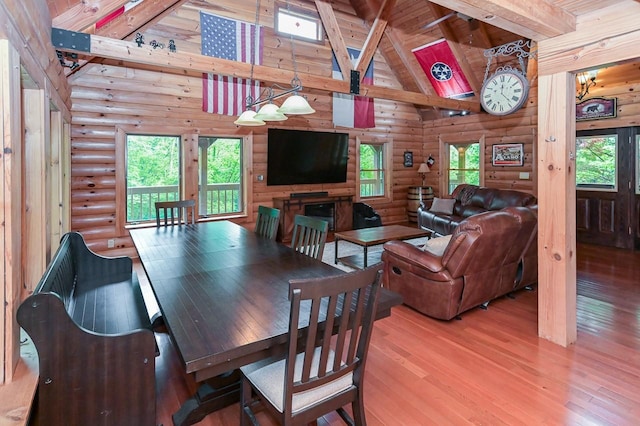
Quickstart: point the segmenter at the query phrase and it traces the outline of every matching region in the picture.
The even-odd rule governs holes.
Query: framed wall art
[[[516,143],[512,144],[499,144],[493,145],[492,158],[492,166],[523,166],[524,162],[524,151],[522,143]]]
[[[615,118],[617,115],[617,98],[590,98],[576,104],[576,121],[595,120],[609,118]]]
[[[412,167],[413,165],[413,153],[409,151],[405,151],[404,154],[404,167]]]

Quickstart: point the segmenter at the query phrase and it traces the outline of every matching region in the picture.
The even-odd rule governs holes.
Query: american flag
[[[262,26],[256,32],[256,26],[251,24],[201,12],[200,16],[201,24],[201,51],[203,55],[248,63],[252,62],[257,65],[262,64]],[[203,84],[203,112],[231,115],[239,115],[246,109],[246,98],[250,95],[254,100],[258,98],[260,93],[260,85],[258,81],[208,73],[204,73],[202,78]]]

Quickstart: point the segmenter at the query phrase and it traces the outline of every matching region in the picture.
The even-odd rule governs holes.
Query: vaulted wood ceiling
[[[335,20],[342,8],[352,6],[360,22],[350,22],[353,31],[364,31],[367,36],[362,54],[371,58],[377,49],[389,64],[402,87],[397,89],[372,86],[364,88],[370,96],[398,100],[435,108],[479,110],[478,97],[461,101],[438,98],[410,50],[443,37],[448,40],[475,93],[479,93],[484,77],[487,61],[483,50],[519,39],[538,41],[574,31],[581,17],[621,1],[617,0],[490,0],[479,2],[472,0],[340,0],[290,0],[290,5],[300,9],[318,12],[323,22],[328,39],[344,72],[350,65],[346,54],[344,34]],[[125,4],[128,0],[47,0],[54,27],[94,34],[91,51],[95,57],[135,64],[147,68],[171,69],[175,72],[196,74],[214,68],[217,72],[249,77],[249,65],[217,60],[212,64],[211,59],[199,58],[199,29],[194,26],[199,9],[252,22],[255,18],[256,3],[247,1],[221,0],[145,0],[98,30],[94,24]],[[175,56],[158,58],[130,48],[136,32],[144,32],[147,38],[156,36],[160,39],[175,38],[181,47]],[[598,84],[617,85],[640,73],[638,63],[627,63],[599,73]],[[350,85],[302,71],[301,76],[306,87],[348,93]],[[256,67],[256,78],[277,83],[289,83],[293,74],[283,68]],[[266,25],[273,25],[273,0],[261,0],[262,15],[269,10],[271,22],[260,21]]]

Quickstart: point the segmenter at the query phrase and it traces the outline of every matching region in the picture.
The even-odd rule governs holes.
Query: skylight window
[[[321,41],[321,26],[319,18],[316,16],[312,16],[301,13],[279,8],[277,13],[276,24],[276,31],[281,34],[290,35],[304,39],[314,41]]]

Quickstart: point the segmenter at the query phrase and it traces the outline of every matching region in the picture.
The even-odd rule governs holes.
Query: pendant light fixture
[[[260,97],[255,100],[249,95],[246,99],[246,104],[247,110],[233,123],[242,126],[258,126],[263,125],[270,121],[283,121],[288,119],[287,115],[301,115],[314,113],[315,111],[309,104],[305,97],[298,94],[302,89],[302,85],[298,76],[294,42],[292,33],[290,35],[290,40],[292,52],[292,59],[294,70],[294,76],[291,82],[291,88],[287,89],[275,84],[265,90],[266,92],[264,98]],[[280,107],[273,103],[273,100],[291,94]],[[259,11],[259,0],[258,0],[256,12],[256,29],[258,25]],[[252,55],[251,70],[251,81],[253,77],[254,64]],[[264,104],[257,113],[251,108]],[[276,94],[274,88],[284,90],[283,92]],[[287,1],[287,10],[289,10],[289,5]]]

